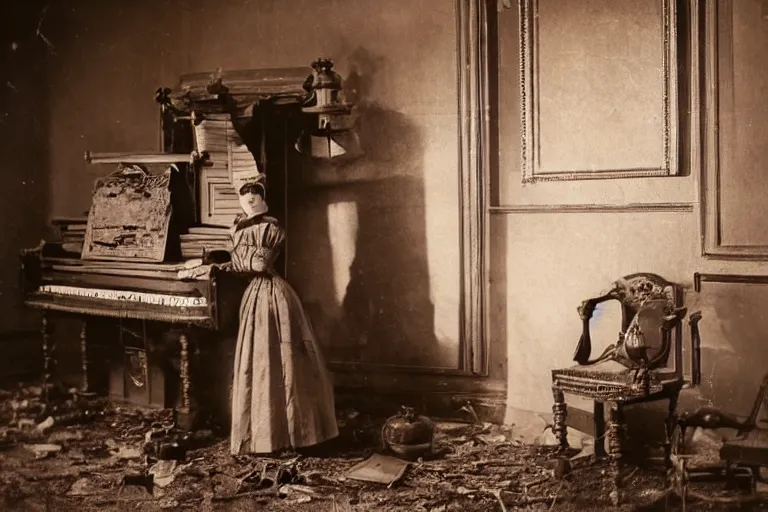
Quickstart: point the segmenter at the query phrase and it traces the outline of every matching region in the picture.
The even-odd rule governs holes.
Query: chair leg
[[[679,392],[675,392],[669,397],[668,412],[665,428],[665,433],[666,437],[664,449],[665,451],[665,465],[668,470],[672,467],[671,458],[672,436],[673,438],[676,419],[676,410],[679,396]]]
[[[687,486],[688,482],[687,467],[686,460],[682,459],[680,463],[679,485],[678,492],[680,496],[681,504],[681,511],[686,512],[687,508]]]
[[[605,448],[605,427],[604,404],[601,402],[595,401],[593,410],[594,418],[594,450],[595,458],[598,459],[605,457],[606,453]]]
[[[564,393],[557,389],[553,389],[554,402],[553,409],[553,422],[552,431],[558,441],[559,447],[563,451],[568,449],[567,430],[566,422],[567,412],[567,406],[565,402]]]
[[[624,423],[623,413],[621,404],[617,403],[611,403],[609,431],[609,445],[610,467],[613,488],[610,494],[611,503],[615,506],[621,505],[621,491],[622,483],[621,479],[622,463],[622,447]]]

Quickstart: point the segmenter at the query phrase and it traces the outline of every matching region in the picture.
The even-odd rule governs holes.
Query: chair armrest
[[[582,302],[577,309],[582,322],[582,334],[577,345],[574,355],[573,360],[581,365],[588,364],[591,356],[591,341],[589,324],[592,316],[597,306],[601,303],[610,300],[618,300],[617,291],[619,285],[615,283],[611,289],[606,293],[598,297],[588,299]]]
[[[660,328],[661,336],[664,341],[664,346],[657,356],[647,362],[647,367],[651,369],[658,367],[660,365],[666,364],[669,354],[671,346],[670,338],[672,330],[676,329],[680,324],[687,313],[687,308],[683,307],[678,308],[674,308],[671,313],[663,317]]]
[[[670,315],[663,317],[662,328],[663,331],[668,332],[677,327],[681,322],[687,313],[687,308],[682,307],[680,308],[676,308]]]
[[[730,414],[713,407],[704,407],[692,413],[683,413],[678,420],[678,424],[682,429],[699,427],[708,429],[731,428],[741,431],[750,429],[749,420],[741,420],[735,415]]]

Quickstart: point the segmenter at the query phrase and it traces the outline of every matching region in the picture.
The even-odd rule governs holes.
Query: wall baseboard
[[[396,414],[402,406],[414,407],[421,413],[436,419],[467,422],[473,420],[471,413],[460,410],[469,404],[480,422],[503,424],[506,407],[506,394],[497,392],[479,394],[457,393],[445,391],[392,390],[380,391],[369,389],[338,387],[336,391],[337,406],[340,410],[351,409],[378,417],[386,417]]]

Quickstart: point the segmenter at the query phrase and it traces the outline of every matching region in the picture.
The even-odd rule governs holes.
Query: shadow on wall
[[[48,113],[47,62],[53,54],[46,43],[36,32],[42,9],[42,2],[17,3],[5,10],[2,22],[2,46],[0,50],[2,57],[2,81],[0,85],[0,141],[3,157],[3,173],[0,191],[0,210],[2,241],[0,256],[0,328],[3,333],[38,326],[29,322],[30,316],[22,307],[18,276],[19,268],[18,250],[25,247],[33,247],[45,236],[49,210],[49,188],[50,184],[48,147],[49,117]]]
[[[302,160],[303,189],[294,198],[293,209],[302,208],[302,236],[309,235],[303,242],[293,241],[292,267],[311,264],[315,272],[303,274],[297,285],[301,289],[301,281],[311,281],[314,294],[305,304],[329,361],[408,365],[454,365],[454,353],[442,354],[435,334],[434,306],[431,300],[426,240],[426,221],[423,167],[424,147],[420,128],[406,116],[367,98],[371,82],[384,64],[382,59],[371,55],[363,48],[351,53],[348,77],[344,85],[348,101],[356,104],[359,114],[356,127],[365,156],[350,162],[323,162]]]
[[[712,406],[733,414],[746,417],[753,405],[763,376],[768,370],[768,354],[765,349],[768,332],[768,314],[765,309],[768,299],[768,286],[763,285],[704,282],[700,293],[687,292],[685,300],[690,312],[702,310],[702,319],[699,325],[701,336],[701,365],[702,379],[700,387],[681,393],[676,413],[691,412],[703,406]],[[662,421],[666,414],[666,401],[628,407],[626,413],[628,438],[636,442],[633,446],[635,450],[641,450],[644,442],[661,442],[664,434]],[[690,333],[687,328],[684,337],[684,349],[685,370],[690,372]]]
[[[0,73],[0,152],[3,156],[2,186],[0,190],[0,292],[0,348],[4,356],[0,369],[0,375],[9,378],[38,372],[42,367],[39,345],[27,339],[39,330],[38,316],[23,307],[19,282],[19,249],[35,247],[45,235],[49,211],[49,189],[50,185],[48,143],[49,114],[48,110],[47,61],[52,55],[47,44],[36,32],[43,8],[42,2],[15,3],[5,9],[1,20]]]
[[[735,414],[746,415],[753,404],[763,375],[768,372],[768,353],[765,349],[768,338],[768,313],[765,308],[768,303],[768,286],[753,284],[703,283],[700,295],[700,305],[703,315],[700,323],[702,372],[701,395],[709,404]]]

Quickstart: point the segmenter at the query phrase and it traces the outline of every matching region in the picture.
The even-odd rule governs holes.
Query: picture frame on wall
[[[522,167],[522,182],[674,176],[679,174],[678,58],[677,0],[619,0],[606,3],[599,0],[584,0],[564,2],[557,0],[519,0],[519,37]]]

